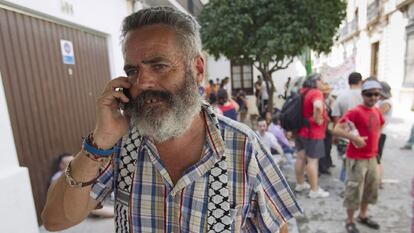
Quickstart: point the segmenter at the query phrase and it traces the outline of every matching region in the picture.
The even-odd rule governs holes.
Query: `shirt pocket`
[[[243,211],[244,212],[248,213],[248,208],[250,207],[242,204],[240,204],[230,208],[230,215],[232,223],[232,232],[241,232],[242,227],[245,222],[245,216],[243,215]],[[247,207],[247,211],[243,210]]]

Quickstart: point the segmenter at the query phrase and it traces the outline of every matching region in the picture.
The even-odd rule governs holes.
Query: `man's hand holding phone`
[[[121,112],[120,105],[128,103],[130,101],[128,91],[131,85],[126,77],[118,77],[118,78],[111,80],[106,86],[103,92],[97,102],[97,117],[96,126],[94,130],[94,141],[99,148],[104,149],[112,148],[123,135],[127,132],[129,125],[129,117]]]

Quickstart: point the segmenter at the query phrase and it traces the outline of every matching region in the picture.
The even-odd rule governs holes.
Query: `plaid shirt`
[[[203,110],[206,117],[206,139],[201,160],[187,169],[178,182],[174,186],[161,160],[155,145],[144,137],[139,137],[139,147],[134,147],[124,142],[130,137],[134,137],[134,132],[130,132],[129,136],[124,137],[121,152],[112,161],[112,166],[107,166],[91,189],[91,197],[101,202],[113,189],[115,192],[115,220],[116,232],[207,232],[208,177],[210,169],[225,153],[228,172],[228,184],[232,225],[231,232],[277,232],[281,224],[294,216],[298,216],[302,211],[289,187],[287,182],[281,173],[272,156],[268,153],[263,144],[254,132],[244,125],[222,116],[216,116],[209,106],[204,105]],[[136,153],[136,164],[127,164],[129,160],[128,155]],[[126,185],[129,178],[131,185]]]

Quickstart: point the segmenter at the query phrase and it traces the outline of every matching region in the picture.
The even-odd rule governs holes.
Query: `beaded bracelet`
[[[111,158],[112,157],[108,157],[98,156],[94,155],[84,150],[83,150],[85,154],[85,156],[95,162],[105,162]]]
[[[95,178],[89,181],[85,182],[81,182],[77,181],[72,177],[71,171],[71,163],[70,161],[67,167],[64,172],[66,183],[71,187],[79,188],[84,187],[91,185],[95,182],[97,178]]]

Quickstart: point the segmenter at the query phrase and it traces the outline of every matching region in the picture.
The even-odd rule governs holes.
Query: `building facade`
[[[331,53],[315,58],[315,69],[323,73],[327,81],[331,83],[336,89],[347,88],[347,77],[350,72],[355,71],[360,72],[364,78],[372,76],[378,78],[378,80],[388,82],[392,88],[393,97],[395,105],[395,114],[403,116],[412,117],[410,110],[414,100],[414,0],[349,0],[347,6],[347,15],[340,28],[337,39]]]

